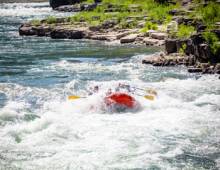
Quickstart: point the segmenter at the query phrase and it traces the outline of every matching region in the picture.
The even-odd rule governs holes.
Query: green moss
[[[219,53],[220,49],[220,40],[215,33],[209,32],[204,32],[203,35],[204,38],[210,46],[211,50],[213,54],[217,54],[218,51]]]
[[[178,29],[178,31],[176,35],[178,38],[183,39],[189,38],[190,36],[196,32],[194,27],[192,26],[180,25]]]

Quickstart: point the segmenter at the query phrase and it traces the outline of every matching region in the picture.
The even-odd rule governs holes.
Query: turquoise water
[[[113,43],[82,40],[54,40],[43,37],[19,37],[18,28],[20,24],[34,18],[43,18],[50,15],[55,15],[61,17],[69,14],[60,13],[51,11],[47,3],[33,3],[29,4],[0,4],[0,169],[83,169],[88,170],[117,169],[188,169],[220,169],[220,117],[220,81],[217,75],[210,75],[188,74],[185,67],[175,67],[159,68],[141,64],[141,59],[161,50],[157,48],[150,48],[127,45],[122,46],[117,43]],[[154,101],[148,101],[140,96],[134,96],[140,104],[141,108],[135,112],[126,112],[122,114],[109,112],[103,108],[103,99],[109,88],[114,89],[120,82],[129,84],[134,87],[156,89],[158,95]],[[74,101],[68,101],[67,96],[72,95],[86,96],[88,89],[96,85],[100,85],[100,92],[94,95]],[[145,95],[143,91],[135,91],[139,94]]]

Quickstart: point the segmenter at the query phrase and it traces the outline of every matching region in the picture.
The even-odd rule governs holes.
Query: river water
[[[20,24],[34,18],[43,18],[49,15],[63,16],[68,14],[52,12],[47,3],[32,3],[30,4],[0,4],[0,169],[25,170],[47,169],[52,170],[60,169],[103,170],[156,170],[165,169],[170,170],[183,169],[187,170],[208,169],[218,170],[220,166],[220,81],[216,75],[210,75],[188,74],[185,67],[176,67],[158,68],[141,64],[141,58],[161,50],[156,48],[136,47],[82,40],[54,40],[43,37],[19,37],[18,28]],[[152,88],[156,90],[158,95],[154,101],[147,100],[140,96],[135,96],[141,106],[139,110],[131,112],[116,113],[103,109],[103,98],[109,88],[114,89],[119,83],[126,83],[139,88]],[[97,85],[101,88],[98,94],[72,101],[67,100],[68,95],[87,96],[87,89]],[[145,95],[143,91],[135,91],[139,94]]]

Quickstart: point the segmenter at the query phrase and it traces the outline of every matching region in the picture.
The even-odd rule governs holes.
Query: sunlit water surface
[[[220,169],[220,81],[216,75],[208,75],[188,74],[185,67],[178,67],[158,68],[141,64],[141,59],[145,56],[159,51],[161,49],[141,47],[127,46],[82,40],[53,40],[49,38],[25,37],[20,37],[17,30],[20,24],[34,18],[43,18],[50,15],[55,15],[61,17],[69,14],[52,12],[47,3],[36,4],[0,4],[0,169],[25,169],[30,170],[41,169],[58,170],[62,169],[107,170],[137,170],[184,169],[188,170],[207,169]],[[153,101],[149,101],[140,96],[134,96],[142,106],[137,112],[113,113],[103,108],[103,101],[106,91],[110,88],[114,89],[119,82],[126,83],[134,87],[157,89],[158,97]],[[96,85],[100,85],[100,93],[73,101],[66,100],[69,95],[87,96],[87,89]],[[143,91],[135,91],[139,94],[145,95]]]

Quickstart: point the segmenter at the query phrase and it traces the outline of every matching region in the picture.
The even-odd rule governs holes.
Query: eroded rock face
[[[166,51],[168,54],[172,53],[176,53],[177,51],[177,40],[175,39],[167,39],[165,42],[165,47]]]

